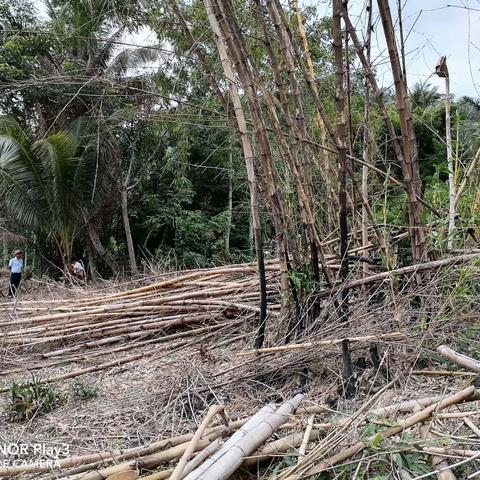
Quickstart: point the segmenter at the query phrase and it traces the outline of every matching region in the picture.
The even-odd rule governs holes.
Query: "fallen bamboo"
[[[117,367],[121,365],[152,356],[159,353],[157,349],[153,349],[149,351],[127,356],[97,365],[90,367],[77,369],[70,372],[64,373],[56,376],[38,380],[38,383],[53,383],[72,378],[75,378],[88,373],[98,372],[101,370],[105,370],[113,367]],[[190,342],[184,341],[173,345],[169,345],[168,348],[170,350],[187,346]],[[4,393],[9,391],[11,387],[0,387],[0,393]],[[213,327],[219,329],[225,326],[225,324],[220,324]]]
[[[476,388],[472,386],[467,388],[424,409],[402,421],[396,426],[388,428],[378,433],[372,438],[365,441],[360,441],[322,461],[318,465],[288,477],[289,480],[298,480],[322,473],[334,466],[349,459],[363,450],[374,440],[378,443],[385,439],[393,436],[419,423],[427,420],[435,411],[439,411],[463,401],[467,401],[471,400]]]
[[[184,478],[185,476],[196,468],[205,460],[214,453],[221,447],[223,442],[221,438],[218,438],[209,445],[192,459],[187,464],[183,470],[182,474],[180,478]],[[140,477],[144,480],[161,480],[169,478],[173,471],[173,469],[169,469]]]
[[[307,426],[304,435],[301,446],[300,447],[298,456],[300,460],[302,458],[305,456],[306,450],[308,443],[310,440],[311,433],[313,428],[313,424],[315,416],[313,414],[308,420]]]
[[[216,405],[212,405],[209,409],[206,416],[197,430],[174,470],[170,478],[172,480],[181,480],[183,476],[184,469],[190,457],[195,450],[205,430],[213,417],[218,414],[224,412],[224,406]]]
[[[203,465],[192,472],[184,480],[217,480],[223,478],[228,478],[241,464],[244,458],[248,456],[261,444],[272,435],[274,431],[287,421],[290,414],[293,413],[304,398],[304,394],[298,394],[291,400],[279,407],[275,412],[259,423],[241,439],[232,445],[225,444],[216,456],[206,461]]]
[[[321,430],[309,429],[308,434],[300,432],[296,432],[269,443],[264,446],[245,459],[243,463],[245,466],[249,467],[271,459],[276,456],[290,451],[304,444],[305,445],[319,437],[320,431]]]
[[[430,457],[431,464],[434,469],[435,470],[439,469],[439,473],[437,473],[437,480],[457,480],[455,475],[453,473],[449,468],[448,461],[443,457],[437,455],[431,454]],[[428,424],[424,423],[419,427],[420,436],[425,440],[430,440],[434,438],[433,434],[431,432]]]
[[[401,276],[411,274],[415,274],[420,272],[457,264],[460,265],[479,258],[480,257],[480,253],[472,253],[470,254],[457,256],[434,261],[425,262],[384,272],[347,282],[347,283],[340,288],[350,289],[365,285],[372,283],[381,282],[395,276]],[[318,294],[318,298],[326,297],[336,290],[335,288]]]
[[[480,362],[470,357],[463,354],[457,352],[445,345],[441,345],[437,348],[437,352],[441,354],[445,358],[456,364],[473,372],[480,373]]]
[[[345,339],[333,339],[331,340],[324,340],[299,344],[292,344],[288,345],[243,351],[238,353],[239,356],[258,354],[276,353],[320,346],[331,346],[341,344]],[[386,334],[373,335],[358,337],[352,337],[348,339],[351,342],[368,342],[374,340],[378,341],[381,340],[395,340],[404,339],[405,335],[401,332],[394,332]]]
[[[419,408],[426,408],[433,404],[452,397],[455,394],[449,394],[447,395],[440,395],[418,399],[414,399],[391,405],[385,407],[381,407],[370,411],[369,414],[374,416],[383,417],[389,417],[398,413],[412,412]],[[480,391],[476,390],[468,401],[479,400],[480,398]]]

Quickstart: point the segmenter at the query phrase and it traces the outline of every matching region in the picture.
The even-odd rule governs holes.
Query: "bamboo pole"
[[[188,446],[185,450],[173,472],[170,477],[170,480],[181,480],[186,465],[190,457],[195,450],[205,430],[213,417],[218,414],[224,412],[224,406],[216,405],[212,405],[209,409],[204,419],[198,428]]]
[[[309,442],[315,440],[321,431],[310,429],[307,436],[307,430],[305,433],[299,432],[295,432],[272,442],[268,443],[260,449],[255,452],[244,460],[243,465],[250,467],[279,456],[296,448],[304,444],[305,444],[305,449]]]
[[[466,355],[457,352],[445,345],[441,345],[437,348],[437,352],[441,354],[445,358],[456,364],[473,372],[480,373],[480,362]]]
[[[212,463],[205,469],[200,467],[187,476],[184,480],[218,480],[228,478],[242,463],[243,459],[251,454],[255,449],[272,435],[275,431],[278,428],[288,420],[290,414],[294,412],[304,398],[304,394],[298,394],[292,399],[281,406],[270,416],[265,420],[260,423],[245,436],[233,445],[228,448],[225,446],[220,450],[218,459]]]
[[[323,346],[331,346],[343,343],[346,339],[337,339],[316,341],[299,344],[292,344],[274,347],[263,348],[256,350],[249,350],[240,352],[236,355],[243,356],[257,354],[277,353],[293,351],[294,350]],[[376,339],[379,340],[397,340],[404,339],[405,335],[401,332],[391,332],[393,333],[356,337],[348,337],[349,342],[368,342]]]
[[[412,165],[410,160],[403,151],[398,140],[396,132],[383,99],[383,93],[378,84],[372,69],[364,54],[362,42],[359,40],[354,27],[345,8],[342,8],[342,14],[348,34],[352,40],[357,55],[361,62],[367,78],[374,94],[381,114],[387,129],[395,154],[402,169],[403,179],[408,197],[409,230],[412,241],[412,252],[415,259],[421,256],[424,261],[423,252],[425,240],[424,235],[424,225],[421,217],[422,207],[418,187],[419,189],[418,181],[414,176],[411,169]],[[401,104],[403,109],[405,109],[405,96],[401,90],[404,86],[401,74],[398,70],[398,57],[395,63],[396,71],[396,87],[399,89],[397,99]],[[409,149],[408,130],[406,116],[402,113],[403,125],[402,135],[406,134],[404,145]],[[393,49],[394,46],[392,37],[393,33],[391,29],[387,27],[386,35],[390,45],[390,51],[394,56]],[[392,66],[394,61],[391,55],[391,60]],[[400,83],[403,87],[399,87]]]
[[[426,408],[402,421],[396,426],[385,429],[375,434],[375,441],[381,441],[404,431],[409,428],[427,420],[435,411],[439,411],[466,400],[470,400],[475,391],[475,387],[469,387]],[[362,451],[369,445],[373,438],[366,441],[360,441],[349,447],[320,462],[319,464],[305,471],[288,477],[288,480],[298,480],[322,473],[334,466],[349,459]]]

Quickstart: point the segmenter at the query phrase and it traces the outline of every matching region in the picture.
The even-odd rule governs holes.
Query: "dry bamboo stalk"
[[[398,426],[391,427],[380,432],[375,435],[375,440],[389,438],[419,423],[427,420],[435,411],[439,411],[448,407],[464,401],[469,401],[475,391],[475,387],[469,387],[428,407],[400,422]],[[319,474],[337,464],[347,460],[364,450],[369,443],[360,441],[357,443],[322,461],[316,466],[305,471],[288,477],[289,480],[297,480]]]
[[[262,349],[243,351],[236,354],[242,356],[248,355],[259,354],[276,353],[300,349],[322,346],[330,346],[342,343],[345,339],[334,339],[330,340],[324,340],[311,342],[300,344],[293,344],[281,346],[264,348]],[[404,339],[405,335],[401,332],[394,332],[386,334],[372,335],[360,337],[355,337],[347,338],[351,342],[367,342],[373,340],[397,340]]]
[[[307,426],[304,435],[301,446],[300,447],[298,456],[300,460],[302,458],[305,456],[306,450],[309,440],[310,442],[311,431],[312,433],[313,424],[315,416],[313,414],[308,420]]]
[[[475,434],[476,436],[480,438],[480,429],[469,419],[465,417],[463,417],[463,421]]]
[[[421,450],[429,454],[447,455],[453,455],[463,457],[471,457],[478,454],[478,451],[472,450],[460,449],[440,447],[425,447]]]
[[[245,458],[243,464],[246,466],[251,466],[275,457],[281,454],[292,450],[304,444],[306,445],[317,438],[320,432],[319,430],[310,430],[307,437],[303,432],[295,432],[272,442],[268,443],[260,449],[255,452],[249,457]]]
[[[371,415],[382,417],[389,417],[398,413],[412,412],[419,408],[425,408],[444,399],[450,398],[453,394],[441,395],[406,401],[400,403],[378,408],[370,411]],[[478,400],[480,399],[480,391],[476,390],[469,401]]]
[[[30,337],[18,338],[9,338],[5,339],[5,344],[15,344],[27,346],[46,344],[44,343],[52,344],[56,341],[62,341],[63,344],[67,339],[83,338],[86,336],[89,338],[94,338],[109,337],[106,339],[116,341],[123,338],[135,338],[135,332],[137,332],[137,336],[141,336],[148,332],[153,333],[164,330],[171,327],[196,324],[201,323],[206,320],[215,319],[215,315],[203,314],[195,317],[189,316],[182,316],[174,320],[160,321],[156,320],[152,320],[137,324],[131,327],[126,327],[118,328],[116,325],[114,328],[104,330],[100,328],[99,331],[95,329],[90,332],[80,332],[75,334],[65,335],[57,335],[50,337],[46,337],[39,339]]]
[[[184,480],[213,480],[226,479],[241,465],[243,458],[248,456],[262,443],[272,435],[275,430],[288,420],[288,416],[296,409],[301,402],[304,396],[303,394],[298,394],[291,400],[285,403],[266,419],[262,421],[245,436],[234,444],[228,447],[224,446],[218,453],[218,458],[211,462],[203,465],[189,474]]]
[[[379,87],[370,64],[364,54],[363,42],[359,40],[354,27],[344,7],[342,14],[345,23],[346,29],[352,41],[358,57],[360,60],[375,97],[386,126],[396,156],[402,168],[403,178],[409,201],[409,224],[410,234],[411,235],[414,245],[418,237],[419,244],[422,245],[423,235],[417,233],[416,225],[423,231],[424,224],[419,217],[422,208],[415,183],[416,179],[412,176],[410,158],[407,158],[400,145],[390,116],[383,99],[383,92]],[[384,32],[388,36],[389,46],[392,47],[392,39],[390,30],[388,29]],[[405,97],[397,93],[397,99],[402,102],[402,109],[405,105]],[[415,259],[418,253],[418,247],[412,246]],[[400,74],[396,70],[396,86],[398,86],[398,79]],[[408,139],[408,134],[405,129],[406,134],[406,139]],[[408,146],[408,140],[404,144]],[[402,123],[405,128],[406,122]]]
[[[136,447],[124,450],[120,455],[114,455],[110,452],[102,452],[106,460],[87,463],[77,463],[78,467],[69,471],[57,472],[46,480],[53,480],[57,478],[62,478],[66,476],[73,476],[86,471],[95,469],[99,467],[106,467],[105,463],[110,461],[121,462],[145,456],[159,451],[164,448],[168,448],[176,446],[186,442],[190,442],[194,435],[189,433],[156,442],[144,447]],[[230,423],[228,428],[224,426],[218,426],[210,428],[206,433],[209,435],[217,434],[217,438],[206,449],[212,448],[216,445],[217,440],[221,440],[223,436],[244,425],[249,419],[243,419]],[[217,448],[222,445],[221,441]],[[169,476],[173,468],[168,474]]]
[[[249,111],[256,126],[255,133],[257,137],[261,164],[265,174],[264,182],[268,193],[265,196],[265,201],[274,225],[277,236],[277,242],[280,261],[281,280],[282,290],[287,298],[289,288],[287,264],[285,256],[285,216],[282,203],[277,186],[279,185],[277,172],[273,162],[268,136],[261,112],[261,108],[254,94],[255,88],[249,70],[243,68],[241,54],[232,38],[231,32],[225,28],[226,12],[215,12],[220,8],[218,4],[209,0],[204,0],[210,25],[215,35],[217,46],[227,78],[230,84],[234,81],[232,62],[238,74],[246,94]],[[242,104],[235,108],[236,113],[241,111],[244,119]],[[229,74],[225,69],[228,65]]]
[[[476,376],[476,374],[472,372],[457,371],[439,370],[415,370],[411,372],[412,375],[435,376]]]
[[[101,296],[94,299],[88,299],[83,302],[78,302],[75,306],[86,306],[104,302],[108,300],[118,299],[128,297],[134,297],[137,293],[155,292],[168,286],[176,285],[176,284],[202,276],[205,278],[210,274],[216,276],[220,273],[221,274],[252,272],[256,272],[256,265],[246,264],[244,265],[234,265],[226,267],[217,267],[209,269],[202,269],[194,271],[185,275],[178,276],[174,278],[146,286],[120,292],[105,296]]]
[[[195,456],[192,460],[188,462],[183,471],[181,478],[183,478],[189,473],[199,466],[206,459],[220,448],[223,442],[222,438],[218,438],[209,445],[203,450]],[[173,469],[168,469],[148,475],[142,476],[142,480],[161,480],[169,478],[173,471]]]
[[[215,415],[224,411],[224,406],[216,405],[212,405],[209,409],[204,419],[195,433],[193,437],[174,470],[170,478],[172,480],[181,480],[183,472],[189,458],[196,449],[198,443],[211,420]]]
[[[71,480],[75,479],[90,480],[103,480],[108,476],[126,470],[150,469],[181,456],[190,444],[191,440],[159,452],[153,453],[122,463],[84,474],[77,474],[73,476],[67,476],[66,479]],[[229,429],[225,428],[207,435],[199,441],[198,441],[194,451],[202,450],[224,433]]]
[[[48,315],[44,315],[33,317],[28,320],[32,323],[35,323],[45,321],[58,320],[62,319],[66,320],[80,317],[86,314],[99,314],[108,313],[114,311],[123,310],[126,308],[134,308],[138,306],[155,305],[159,305],[171,302],[172,301],[184,299],[208,297],[220,296],[227,293],[235,294],[237,289],[233,288],[228,288],[221,287],[217,288],[207,289],[199,292],[189,292],[177,295],[166,296],[159,298],[154,298],[150,300],[139,300],[137,301],[109,304],[99,307],[86,307],[80,311],[72,312],[59,313]]]
[[[88,342],[58,350],[56,350],[42,354],[42,358],[47,358],[59,356],[69,353],[85,349],[90,349],[102,346],[124,340],[130,340],[134,338],[145,338],[151,335],[151,332],[134,334],[126,336],[114,337],[92,342]],[[227,325],[235,325],[228,323],[223,323],[221,324],[184,331],[177,333],[156,338],[147,344],[158,343],[163,343],[172,340],[185,337],[198,335],[198,334],[217,329]]]
[[[447,359],[460,366],[476,373],[480,373],[480,362],[474,359],[463,354],[459,353],[448,347],[444,345],[440,345],[437,349],[437,352]]]
[[[346,284],[344,288],[355,288],[367,284],[385,280],[394,275],[399,276],[443,267],[455,264],[463,264],[480,257],[480,253],[471,253],[473,254],[461,255],[456,257],[452,257],[439,260],[421,263],[422,264],[413,265],[372,275],[368,277],[351,281]],[[319,296],[326,296],[326,292]]]
[[[150,351],[123,357],[118,359],[82,369],[78,369],[73,371],[62,374],[56,376],[38,380],[38,383],[54,383],[62,380],[74,378],[86,374],[91,373],[118,366],[154,355],[159,353],[157,349],[153,349]],[[179,348],[188,345],[190,342],[184,341],[173,345],[169,345],[167,349]],[[0,394],[9,391],[10,387],[0,388]]]
[[[448,469],[449,465],[447,460],[440,456],[434,455],[430,455],[430,459],[432,466],[435,470],[443,470],[437,474],[437,480],[457,480],[455,476],[452,471]],[[430,440],[434,438],[433,434],[431,433],[429,425],[427,423],[423,423],[419,428],[420,436],[425,440]]]
[[[113,474],[113,475],[108,476],[106,480],[137,480],[139,477],[138,472],[131,470],[125,470],[125,471]]]

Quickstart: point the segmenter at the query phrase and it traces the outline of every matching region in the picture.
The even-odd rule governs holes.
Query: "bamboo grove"
[[[366,257],[372,249],[381,252],[387,268],[392,248],[378,222],[369,200],[369,183],[374,177],[401,186],[407,197],[407,229],[413,264],[430,260],[424,211],[430,207],[422,198],[418,151],[402,60],[403,45],[398,46],[388,0],[378,0],[378,8],[394,81],[396,109],[399,117],[399,132],[395,127],[370,62],[369,41],[361,40],[349,16],[347,1],[333,0],[331,25],[334,75],[334,92],[321,86],[313,65],[302,14],[295,1],[286,10],[278,0],[252,1],[253,27],[245,28],[236,5],[230,0],[203,0],[222,70],[214,73],[205,66],[206,53],[195,41],[179,5],[173,2],[171,6],[200,63],[230,123],[238,133],[248,173],[251,212],[262,295],[261,311],[256,347],[263,345],[266,305],[264,263],[259,209],[264,204],[275,230],[277,250],[282,276],[282,288],[285,304],[292,305],[292,309],[307,308],[315,315],[326,315],[314,294],[346,283],[349,276],[349,265],[355,251]],[[400,178],[394,177],[375,166],[371,152],[379,149],[369,132],[368,117],[370,107],[382,117],[387,134],[388,153],[400,167]],[[364,78],[365,120],[361,134],[352,131],[350,84],[352,80],[348,57],[356,53]],[[335,314],[348,326],[349,317],[349,289],[340,287]],[[295,272],[302,272],[314,285],[309,305],[300,306],[303,287],[291,279]],[[339,256],[340,267],[337,275],[326,265],[326,255],[333,252]],[[346,379],[351,373],[348,341],[343,346]],[[290,328],[298,332],[305,327],[304,320],[292,324]],[[369,39],[372,6],[367,7]],[[254,51],[264,50],[264,58],[256,58]],[[333,243],[326,240],[333,237],[338,238]],[[368,267],[362,273],[368,275]]]

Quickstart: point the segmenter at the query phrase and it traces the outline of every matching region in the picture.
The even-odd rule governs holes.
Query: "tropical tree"
[[[410,100],[414,109],[426,110],[427,108],[435,106],[442,98],[436,86],[432,87],[427,83],[417,82],[415,84],[410,92]]]
[[[108,194],[106,171],[93,153],[94,147],[89,140],[88,130],[85,124],[77,121],[71,130],[57,131],[37,141],[32,132],[12,118],[2,117],[0,121],[0,196],[4,198],[5,206],[10,218],[25,228],[29,228],[49,237],[57,248],[64,262],[71,260],[74,242],[87,216]]]

